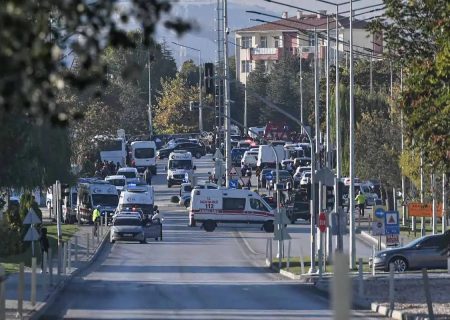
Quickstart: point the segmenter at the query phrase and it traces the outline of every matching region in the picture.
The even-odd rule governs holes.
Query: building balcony
[[[250,53],[250,59],[254,61],[263,60],[273,60],[275,61],[280,59],[282,55],[283,49],[284,48],[251,48]]]

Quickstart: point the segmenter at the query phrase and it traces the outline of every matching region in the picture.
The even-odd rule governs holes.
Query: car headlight
[[[387,256],[387,253],[381,253],[377,255],[378,257],[383,258]]]

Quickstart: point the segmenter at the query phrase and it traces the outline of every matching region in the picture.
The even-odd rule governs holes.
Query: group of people
[[[95,165],[95,175],[96,177],[100,177],[103,179],[107,176],[116,174],[117,170],[122,167],[118,161],[115,165],[113,161],[108,161],[106,160],[102,161],[98,159]]]

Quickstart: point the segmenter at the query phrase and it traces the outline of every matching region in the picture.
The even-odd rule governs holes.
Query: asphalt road
[[[221,226],[210,234],[199,228],[187,227],[188,219],[186,210],[170,203],[170,196],[175,195],[179,190],[176,186],[168,190],[163,170],[164,164],[160,163],[159,174],[153,180],[156,190],[156,201],[165,217],[163,239],[162,243],[151,240],[147,244],[123,243],[107,244],[98,259],[81,275],[73,279],[41,319],[247,319],[325,319],[332,318],[332,312],[329,308],[329,301],[312,286],[285,279],[263,266],[264,256],[261,256],[260,246],[265,246],[265,238],[269,235],[261,232],[257,226],[243,229],[231,225]],[[206,177],[212,163],[209,158],[196,161],[198,172]],[[369,312],[359,311],[354,313],[354,318],[366,319],[378,317]],[[302,225],[293,228],[302,229]]]

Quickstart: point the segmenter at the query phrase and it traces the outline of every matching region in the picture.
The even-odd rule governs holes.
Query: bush
[[[0,221],[0,257],[4,257],[18,254],[23,252],[24,248],[22,240],[19,232],[8,227],[7,223]]]

